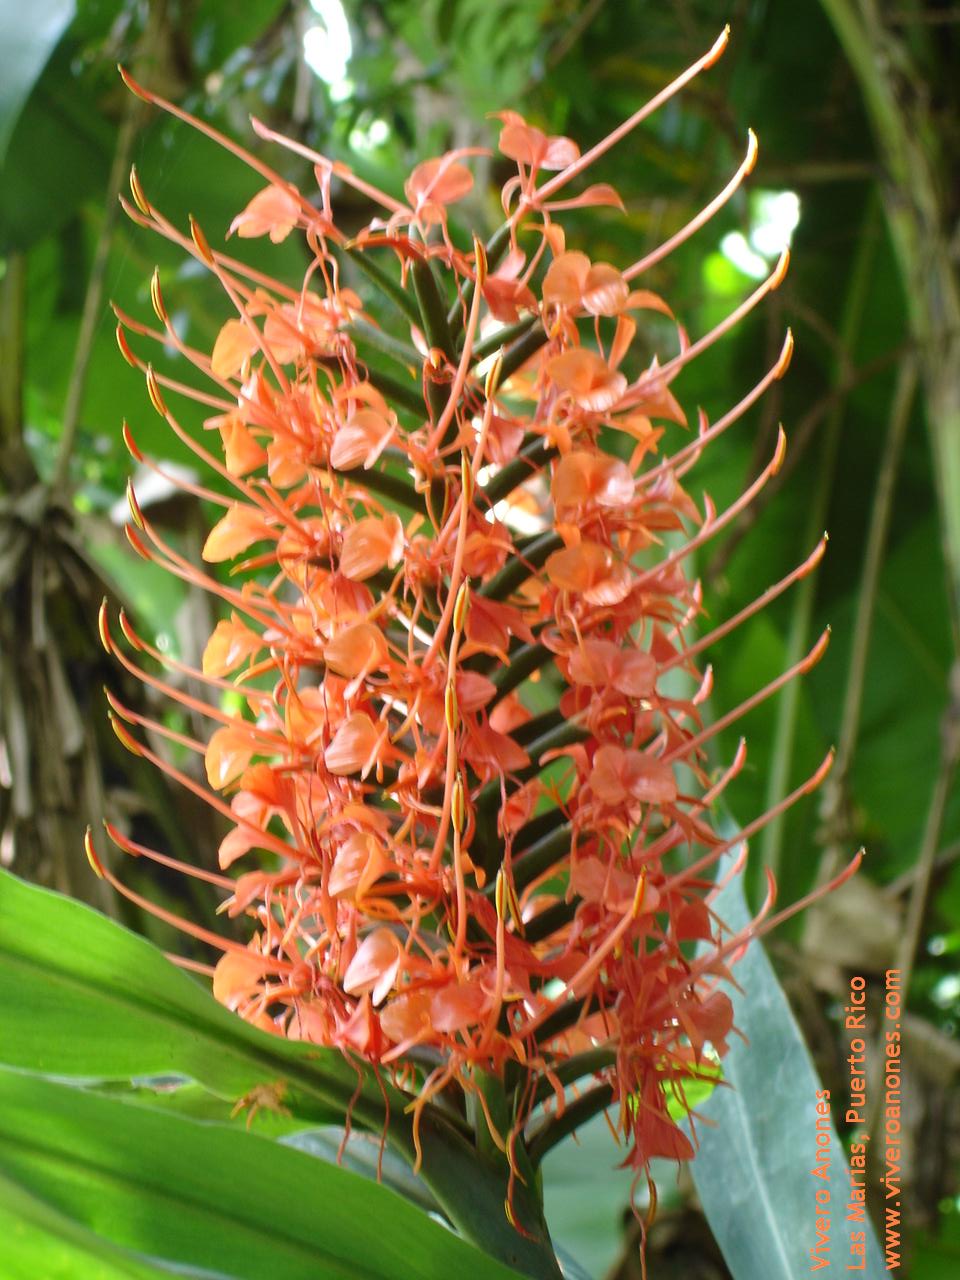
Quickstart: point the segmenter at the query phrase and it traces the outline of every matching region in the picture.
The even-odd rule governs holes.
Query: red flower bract
[[[209,790],[134,738],[120,722],[147,723],[111,702],[121,738],[208,798],[232,823],[213,880],[228,913],[248,921],[247,949],[227,940],[212,976],[215,996],[256,1026],[363,1056],[424,1104],[451,1083],[473,1092],[481,1072],[511,1078],[509,1133],[494,1135],[509,1151],[538,1105],[549,1115],[565,1106],[560,1069],[587,1050],[601,1106],[614,1101],[633,1165],[693,1151],[666,1106],[726,1045],[733,1014],[718,984],[749,933],[732,938],[711,912],[709,868],[772,815],[759,817],[732,843],[713,833],[709,808],[745,762],[744,750],[710,783],[704,751],[721,724],[703,728],[699,711],[710,685],[696,665],[712,636],[696,634],[701,591],[684,573],[688,555],[739,513],[778,467],[782,449],[730,509],[697,508],[680,483],[709,444],[737,422],[789,362],[789,335],[780,359],[733,408],[661,457],[662,422],[684,420],[669,388],[682,369],[779,283],[784,263],[728,319],[693,343],[678,327],[674,353],[631,380],[625,372],[642,306],[672,316],[658,296],[628,287],[661,253],[620,270],[566,249],[556,209],[615,200],[607,187],[556,198],[623,130],[586,154],[506,113],[499,145],[519,166],[503,195],[508,219],[486,248],[456,249],[447,229],[448,210],[472,185],[465,152],[419,164],[404,188],[409,206],[310,152],[320,180],[319,207],[252,155],[246,158],[267,182],[231,224],[241,237],[303,235],[312,259],[303,284],[272,281],[211,247],[195,222],[185,234],[151,204],[135,174],[129,216],[179,244],[219,278],[230,308],[210,358],[184,345],[169,321],[156,276],[151,293],[161,329],[120,316],[123,355],[146,373],[151,401],[177,435],[236,491],[203,548],[206,561],[241,560],[242,582],[227,584],[182,559],[132,501],[131,543],[139,553],[220,597],[226,607],[197,672],[174,666],[211,689],[208,702],[143,670],[101,619],[105,643],[124,663],[212,724],[204,752]],[[212,381],[203,395],[157,373],[131,347],[127,332],[169,343]],[[214,409],[227,460],[221,463],[181,427],[171,405],[182,394]],[[349,184],[379,205],[367,230],[349,240],[336,226],[333,181]],[[388,271],[394,254],[402,273],[374,306],[341,283],[350,261]],[[486,287],[506,254],[513,324],[508,345],[496,342],[503,294]],[[384,376],[373,353],[382,334],[387,353],[403,350],[415,377]],[[816,565],[823,547],[743,612],[739,622]],[[710,212],[731,196],[756,156],[752,137],[747,159]],[[823,647],[749,702],[750,706],[807,668]],[[121,618],[129,645],[163,661]],[[232,871],[268,852],[273,870]],[[674,249],[705,220],[699,216],[666,246]],[[708,945],[694,961],[685,945],[693,938]],[[535,681],[554,698],[530,700]]]

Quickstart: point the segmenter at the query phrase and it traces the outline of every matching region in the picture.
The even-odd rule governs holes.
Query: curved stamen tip
[[[486,280],[488,267],[486,254],[484,246],[478,238],[474,235],[475,272],[476,270],[476,288],[482,290]]]
[[[134,724],[135,721],[127,708],[125,708],[111,691],[107,685],[102,686],[104,695],[112,712],[127,723]]]
[[[116,340],[122,356],[129,365],[134,368],[139,368],[138,362],[126,339],[125,332],[122,324],[118,323],[116,330]]]
[[[107,715],[115,735],[124,747],[134,755],[141,756],[143,752],[139,744],[128,731],[117,715],[111,710]]]
[[[783,346],[774,369],[774,377],[778,380],[784,376],[791,362],[794,349],[794,340],[791,328],[787,328]]]
[[[773,273],[770,280],[770,289],[774,290],[778,288],[782,282],[788,270],[790,261],[790,251],[789,247],[784,247],[779,260]]]
[[[153,99],[151,95],[138,83],[122,64],[117,63],[117,69],[125,86],[136,96],[147,103],[152,103]]]
[[[167,418],[167,408],[160,392],[159,384],[152,366],[148,364],[145,375],[148,395],[154,408],[161,417]]]
[[[747,153],[743,163],[744,176],[750,175],[755,167],[758,158],[759,150],[759,145],[757,136],[752,128],[748,128],[748,144]]]
[[[836,756],[836,748],[832,745],[818,768],[810,778],[805,789],[811,792],[817,789],[832,769]]]
[[[829,644],[832,632],[829,624],[824,630],[802,665],[802,671],[805,673],[811,669],[821,659]]]
[[[119,611],[118,618],[122,634],[132,648],[138,651],[143,651],[144,647],[143,644],[133,629],[126,614],[122,606]]]
[[[805,577],[817,567],[824,556],[829,539],[827,534],[824,533],[807,559],[800,568],[800,576]]]
[[[122,426],[122,436],[125,446],[136,462],[143,463],[144,455],[137,445],[132,435],[128,422],[124,420]]]
[[[104,869],[94,846],[91,827],[88,825],[85,832],[84,839],[84,848],[87,859],[92,869],[99,879],[105,879]]]
[[[102,646],[108,654],[112,654],[113,650],[109,629],[108,602],[107,597],[104,595],[98,613],[98,631]]]
[[[105,831],[110,840],[119,848],[124,852],[133,857],[140,857],[140,851],[128,840],[123,835],[117,827],[111,822],[105,818],[101,820]]]
[[[129,177],[129,186],[136,206],[141,213],[147,217],[151,216],[152,210],[150,205],[146,197],[135,165],[132,164]]]
[[[160,285],[159,268],[155,266],[150,282],[150,292],[151,302],[155,313],[160,321],[166,326],[168,319],[166,309],[164,304]]]
[[[770,475],[775,476],[781,469],[786,454],[787,440],[786,434],[782,424],[779,423],[777,443],[776,447],[770,468]]]
[[[140,531],[145,531],[145,525],[141,509],[135,493],[132,480],[128,478],[126,489],[126,495],[128,507],[132,519],[134,523]]]
[[[724,53],[729,42],[731,29],[728,23],[704,59],[704,67],[709,68],[713,66]]]
[[[215,263],[214,254],[199,224],[194,216],[190,213],[189,222],[191,237],[202,260],[209,266],[213,267]]]

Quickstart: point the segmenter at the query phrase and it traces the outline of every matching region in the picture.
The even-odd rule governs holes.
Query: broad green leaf
[[[350,1109],[354,1122],[379,1134],[390,1116],[388,1136],[393,1147],[412,1163],[414,1155],[412,1123],[405,1110],[408,1098],[335,1052],[261,1033],[224,1009],[150,944],[81,904],[20,881],[0,871],[0,1064],[42,1074],[107,1079],[174,1073],[189,1076],[218,1096],[236,1101],[246,1097],[252,1105],[278,1105],[312,1123],[338,1123]],[[534,1276],[557,1276],[537,1203],[522,1187],[514,1190],[514,1211],[532,1230],[528,1236],[517,1232],[503,1213],[506,1185],[503,1172],[482,1160],[472,1144],[429,1107],[423,1114],[419,1134],[423,1156],[422,1176],[446,1215],[468,1239],[482,1240],[491,1253]]]
[[[319,1050],[259,1032],[218,1005],[195,981],[176,969],[151,944],[78,903],[24,883],[4,872],[0,879],[0,1060],[6,1065],[42,1073],[119,1079],[175,1071],[191,1077],[219,1096],[236,1101],[258,1087],[278,1084],[284,1106],[320,1123],[341,1120],[358,1083],[358,1073],[338,1052]],[[374,1084],[358,1101],[357,1120],[379,1127],[383,1104],[372,1100],[379,1092]]]
[[[39,1197],[64,1217],[115,1245],[167,1262],[208,1269],[244,1280],[282,1275],[287,1280],[396,1280],[437,1280],[456,1272],[483,1280],[505,1280],[512,1274],[383,1186],[280,1144],[225,1126],[202,1124],[14,1072],[0,1071],[0,1173],[31,1195]]]
[[[815,1221],[828,1208],[830,1221],[830,1275],[862,1260],[866,1265],[855,1273],[867,1280],[879,1280],[886,1274],[870,1220],[858,1225],[847,1221],[850,1182],[845,1155],[834,1127],[830,1127],[830,1182],[813,1177],[817,1091],[822,1088],[797,1024],[762,947],[755,941],[735,968],[740,991],[731,992],[736,1024],[749,1043],[734,1038],[722,1065],[726,1087],[718,1087],[698,1111],[707,1123],[697,1124],[698,1150],[691,1169],[707,1219],[735,1280],[791,1280],[811,1272],[811,1248],[816,1244]],[[713,905],[720,918],[735,932],[750,922],[739,875],[722,890]],[[864,1232],[865,1259],[850,1254],[852,1232]],[[830,1204],[817,1208],[815,1189],[829,1189]],[[843,1100],[834,1098],[833,1108],[842,1107]]]
[[[61,36],[73,17],[74,0],[37,0],[26,14],[18,5],[5,5],[0,12],[0,166],[16,122],[33,86]]]
[[[0,1236],[3,1240],[4,1277],[8,1280],[76,1280],[81,1276],[86,1280],[161,1280],[172,1276],[193,1277],[197,1280],[236,1280],[232,1277],[218,1277],[207,1270],[203,1272],[180,1267],[174,1272],[153,1261],[148,1261],[117,1248],[67,1217],[0,1172]]]
[[[264,1137],[279,1139],[284,1144],[383,1183],[429,1211],[439,1211],[435,1199],[406,1162],[384,1145],[380,1136],[352,1127],[348,1134],[340,1124],[305,1130],[302,1121],[286,1111],[263,1106],[239,1109],[196,1084],[175,1076],[138,1079],[129,1085],[121,1083],[93,1086],[92,1091],[124,1102],[193,1120],[243,1128]]]

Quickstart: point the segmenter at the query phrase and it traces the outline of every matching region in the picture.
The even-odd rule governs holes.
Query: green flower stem
[[[357,473],[362,479],[362,483],[365,488],[395,502],[411,511],[419,513],[423,511],[424,505],[421,497],[411,483],[392,473],[371,468]],[[349,481],[354,474],[350,471],[337,470],[331,466],[331,471]]]
[[[412,323],[419,326],[421,322],[419,312],[415,301],[392,276],[372,260],[366,252],[357,247],[346,247],[345,252],[356,265],[383,293],[387,295]]]
[[[534,1166],[539,1166],[546,1154],[556,1145],[588,1121],[608,1108],[614,1100],[613,1085],[603,1084],[593,1089],[566,1105],[562,1115],[554,1116],[534,1132],[528,1143],[529,1156]]]
[[[574,1083],[588,1075],[594,1075],[616,1064],[616,1053],[608,1048],[594,1048],[580,1053],[553,1067],[552,1076],[563,1085]],[[533,1097],[534,1107],[554,1096],[554,1088],[550,1081],[544,1078],[538,1084]]]
[[[413,347],[367,321],[357,318],[352,321],[347,330],[353,338],[376,348],[383,353],[411,368],[420,368],[423,359]]]
[[[527,677],[552,660],[553,654],[546,646],[540,643],[524,645],[510,659],[509,666],[499,666],[492,679],[497,691],[490,705],[495,705],[508,693],[519,686]]]
[[[470,280],[464,288],[462,294],[451,306],[446,317],[448,329],[454,342],[458,342],[463,330],[466,315],[469,311],[475,290],[475,281]],[[494,271],[502,259],[510,242],[510,224],[504,223],[492,234],[485,247],[488,272]]]
[[[523,937],[529,943],[535,943],[550,937],[559,929],[572,922],[582,901],[580,897],[575,897],[570,901],[560,900],[539,913],[523,927]]]
[[[425,406],[423,397],[420,391],[415,385],[403,383],[389,375],[367,367],[367,379],[396,408],[407,410],[418,419],[418,425],[425,419]]]
[[[537,473],[543,470],[557,454],[557,449],[547,445],[542,436],[532,434],[525,439],[517,456],[494,476],[486,486],[483,492],[492,505],[509,495],[514,489]]]
[[[489,581],[480,588],[478,594],[493,600],[502,600],[511,594],[534,572],[541,567],[548,557],[556,550],[562,548],[563,542],[559,535],[551,531],[539,536],[529,549],[522,560],[516,557],[511,560]]]
[[[538,326],[509,346],[504,353],[501,371],[501,383],[504,382],[516,372],[548,341],[546,333],[542,326]]]
[[[510,344],[516,340],[524,337],[532,330],[538,319],[536,316],[530,316],[495,332],[488,337],[474,344],[473,351],[474,357],[479,360]]]

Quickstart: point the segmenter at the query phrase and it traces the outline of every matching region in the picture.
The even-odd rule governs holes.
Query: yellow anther
[[[152,367],[148,365],[146,372],[146,383],[148,394],[152,404],[160,416],[167,417],[167,409],[162,397],[157,379]]]
[[[150,290],[151,302],[156,315],[161,322],[166,324],[167,320],[167,315],[161,294],[158,268],[155,268],[150,281]]]
[[[107,714],[113,730],[119,741],[133,754],[139,756],[143,754],[140,746],[118,718],[115,713],[111,712]]]
[[[131,367],[138,368],[138,363],[127,342],[124,331],[121,325],[118,325],[116,331],[116,339],[122,355],[125,360]]]
[[[645,893],[646,877],[646,872],[641,872],[638,879],[631,908],[631,917],[635,918],[639,915]]]
[[[497,354],[486,374],[484,389],[485,399],[489,402],[495,395],[499,388],[503,364],[503,353],[501,349]]]
[[[462,773],[458,772],[453,785],[451,800],[451,817],[457,832],[462,833],[465,822],[465,798],[464,785]]]
[[[98,628],[100,640],[103,647],[108,654],[112,654],[112,646],[109,632],[108,617],[108,602],[105,596],[101,603],[98,613]]]
[[[474,490],[474,478],[470,461],[466,454],[461,454],[461,493],[462,499],[467,505],[472,502]]]
[[[507,909],[507,887],[506,878],[501,867],[497,872],[495,887],[495,900],[497,916],[499,920],[504,920]]]
[[[102,865],[94,847],[91,828],[87,826],[84,838],[84,847],[87,859],[92,869],[99,879],[104,879],[104,873]]]
[[[145,526],[142,514],[133,486],[132,480],[127,479],[126,494],[127,503],[133,522],[141,531],[145,531]]]
[[[134,202],[139,211],[146,216],[151,216],[151,208],[146,198],[135,166],[132,166],[130,172],[129,183]]]
[[[459,726],[459,717],[457,697],[454,681],[452,679],[447,682],[444,701],[446,726],[449,733],[452,734],[456,732]]]
[[[202,230],[195,218],[191,214],[189,220],[191,236],[200,256],[207,265],[213,267],[215,263],[214,255]]]
[[[453,622],[454,630],[458,633],[462,632],[470,602],[470,594],[469,581],[464,579],[458,590],[453,613]]]
[[[474,246],[476,277],[476,288],[481,291],[487,279],[488,266],[485,248],[479,239],[475,235],[474,240]]]

